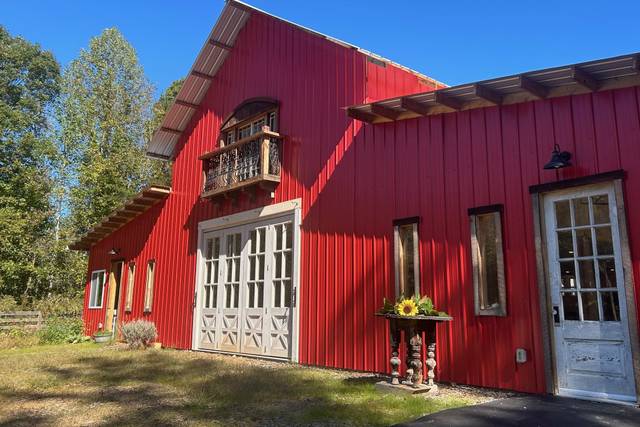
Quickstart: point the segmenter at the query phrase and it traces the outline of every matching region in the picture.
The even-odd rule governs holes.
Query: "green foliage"
[[[0,312],[7,312],[18,311],[20,310],[20,306],[15,299],[11,296],[6,295],[8,296],[0,296]]]
[[[70,193],[71,227],[77,235],[85,232],[148,182],[152,177],[151,161],[144,156],[144,138],[145,124],[151,117],[152,93],[153,89],[145,76],[134,49],[117,29],[111,28],[91,40],[89,49],[81,51],[79,57],[70,63],[63,76],[62,97],[57,112],[60,125],[60,145],[67,159],[64,163],[65,172],[71,188]]]
[[[157,331],[154,323],[143,320],[136,320],[129,322],[122,325],[121,332],[124,339],[128,344],[130,348],[145,348],[151,345],[151,344],[157,337]]]
[[[45,344],[56,344],[76,342],[81,342],[83,336],[83,324],[81,319],[75,318],[52,317],[46,320],[45,325],[39,332],[40,343]]]
[[[80,318],[82,314],[83,308],[84,298],[82,294],[78,294],[73,296],[59,295],[52,295],[51,297],[36,301],[32,305],[32,309],[40,311],[45,319],[52,317],[71,317]]]
[[[410,298],[415,304],[418,310],[418,315],[433,316],[448,317],[447,313],[443,311],[438,311],[434,306],[431,298],[417,294]],[[395,304],[383,297],[383,306],[378,312],[382,314],[393,314],[397,312],[398,304],[407,298],[403,294],[396,300]]]
[[[54,152],[48,115],[58,93],[60,72],[58,64],[51,53],[19,37],[13,37],[0,25],[0,295],[11,295],[19,299],[43,295],[50,284],[47,269],[46,248],[51,226],[51,208],[49,200],[51,189],[51,176],[48,166],[48,160]]]
[[[39,344],[39,337],[37,331],[30,329],[25,329],[16,328],[0,332],[0,350],[35,346]]]

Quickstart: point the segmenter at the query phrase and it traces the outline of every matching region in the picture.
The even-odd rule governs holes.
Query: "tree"
[[[45,247],[51,228],[51,207],[49,201],[51,181],[47,160],[54,151],[48,114],[58,94],[60,71],[59,66],[51,53],[19,37],[13,37],[0,25],[0,294],[11,295],[19,299],[40,295],[47,290],[48,278]]]
[[[84,233],[149,181],[153,174],[152,161],[144,156],[145,123],[151,118],[152,92],[153,88],[146,78],[133,48],[117,29],[109,28],[91,40],[89,49],[81,51],[79,57],[71,63],[63,74],[61,102],[57,113],[60,126],[60,144],[64,149],[66,182],[71,189],[69,206],[71,226],[76,235]]]
[[[145,140],[149,143],[155,131],[161,124],[165,116],[179,92],[185,79],[180,79],[173,82],[162,94],[158,100],[154,105],[152,109],[152,117],[145,125]],[[168,161],[156,161],[152,163],[152,175],[151,180],[155,183],[167,185],[171,184],[172,163]]]

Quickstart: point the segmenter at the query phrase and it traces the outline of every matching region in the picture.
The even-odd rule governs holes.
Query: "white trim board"
[[[303,201],[299,198],[288,201],[238,213],[226,216],[203,221],[198,224],[198,229],[199,233],[205,230],[209,231],[243,224],[278,216],[283,214],[290,213],[297,209],[301,209]]]

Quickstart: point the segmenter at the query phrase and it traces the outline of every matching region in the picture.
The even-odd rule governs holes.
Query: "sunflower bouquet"
[[[417,295],[407,298],[401,296],[393,303],[385,298],[383,301],[383,306],[379,313],[384,314],[396,314],[400,316],[413,317],[417,315],[436,316],[445,317],[449,315],[445,312],[439,311],[435,309],[431,298],[424,296]]]

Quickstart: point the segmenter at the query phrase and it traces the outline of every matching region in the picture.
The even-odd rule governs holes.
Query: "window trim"
[[[470,234],[472,269],[472,276],[474,291],[474,307],[476,316],[496,316],[503,317],[507,316],[506,297],[506,283],[502,224],[503,205],[491,205],[468,209],[470,227]],[[483,294],[480,288],[479,247],[477,235],[477,218],[482,215],[492,215],[494,220],[496,231],[496,247],[497,269],[498,291],[498,305],[490,308],[483,308],[481,302],[483,298]]]
[[[418,226],[420,221],[420,217],[411,217],[394,220],[393,222],[394,230],[394,260],[395,282],[395,294],[396,298],[400,297],[401,280],[400,271],[400,240],[399,227],[407,225],[412,225],[413,231],[414,248],[413,253],[414,295],[418,295],[420,292],[420,247]],[[405,297],[410,297],[413,295],[405,295]]]
[[[106,269],[100,269],[98,270],[92,270],[90,277],[90,287],[89,292],[88,309],[99,309],[103,308],[104,302],[104,289],[106,285]],[[92,296],[94,287],[94,274],[102,274],[103,278],[102,289],[101,296],[100,305],[92,305],[93,300]]]
[[[144,305],[143,309],[144,313],[151,313],[152,309],[153,301],[155,280],[156,266],[156,259],[149,259],[146,264],[147,265],[145,281],[145,292]]]
[[[136,263],[135,261],[132,261],[127,264],[127,288],[125,298],[125,312],[132,313],[133,298],[133,294],[135,281]]]

